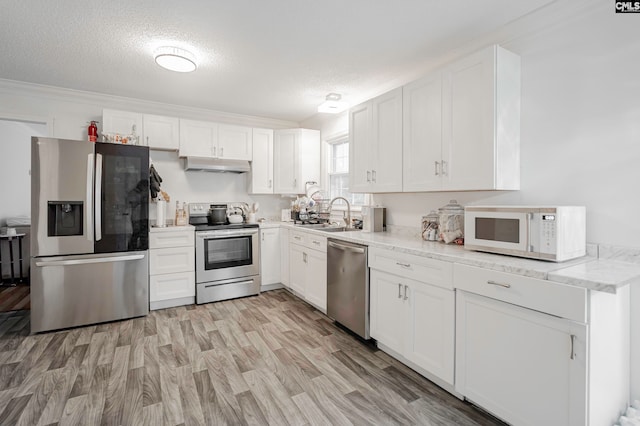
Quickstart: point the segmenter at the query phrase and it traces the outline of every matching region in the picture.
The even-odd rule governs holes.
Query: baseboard
[[[276,284],[272,284],[262,285],[260,289],[261,292],[269,291],[279,289],[284,288],[283,284],[279,283],[274,283]]]
[[[150,302],[150,310],[155,310],[169,308],[178,306],[191,305],[195,304],[195,296],[190,296],[192,297],[187,297],[174,299],[164,300],[160,301]]]

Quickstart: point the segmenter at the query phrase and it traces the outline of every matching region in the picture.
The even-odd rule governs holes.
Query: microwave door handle
[[[530,212],[526,214],[526,228],[527,236],[526,247],[526,251],[530,252],[534,252],[534,248],[532,244],[532,226],[531,222],[533,218],[533,213]]]
[[[95,190],[95,240],[99,242],[102,238],[102,222],[101,218],[102,208],[101,203],[102,199],[102,171],[103,173],[102,154],[96,154],[96,167]]]
[[[88,154],[87,163],[87,174],[86,193],[85,220],[86,238],[90,241],[94,241],[93,226],[93,213],[91,210],[91,206],[93,206],[93,180],[94,158],[94,153]]]

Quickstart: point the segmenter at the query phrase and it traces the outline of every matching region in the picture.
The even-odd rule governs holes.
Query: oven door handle
[[[232,236],[244,236],[258,234],[258,230],[256,229],[246,230],[239,229],[235,230],[227,230],[205,231],[200,231],[196,232],[196,238],[207,239],[222,238]]]

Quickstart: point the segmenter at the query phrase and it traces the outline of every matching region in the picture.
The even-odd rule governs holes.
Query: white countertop
[[[419,238],[384,232],[374,233],[367,233],[360,231],[354,231],[331,233],[285,222],[266,222],[259,225],[263,227],[284,227],[360,244],[431,258],[541,279],[615,294],[617,288],[634,283],[640,283],[640,264],[630,263],[612,260],[603,260],[588,256],[559,263],[542,261],[466,250],[461,246],[425,241]]]

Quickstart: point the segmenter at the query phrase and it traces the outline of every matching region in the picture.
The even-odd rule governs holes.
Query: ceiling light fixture
[[[339,113],[343,111],[348,107],[347,103],[341,100],[341,95],[336,93],[329,93],[326,97],[325,102],[318,106],[318,113]]]
[[[165,46],[157,49],[154,53],[155,62],[162,67],[169,70],[177,72],[191,72],[196,70],[197,66],[195,56],[190,52],[180,48],[175,47]]]

